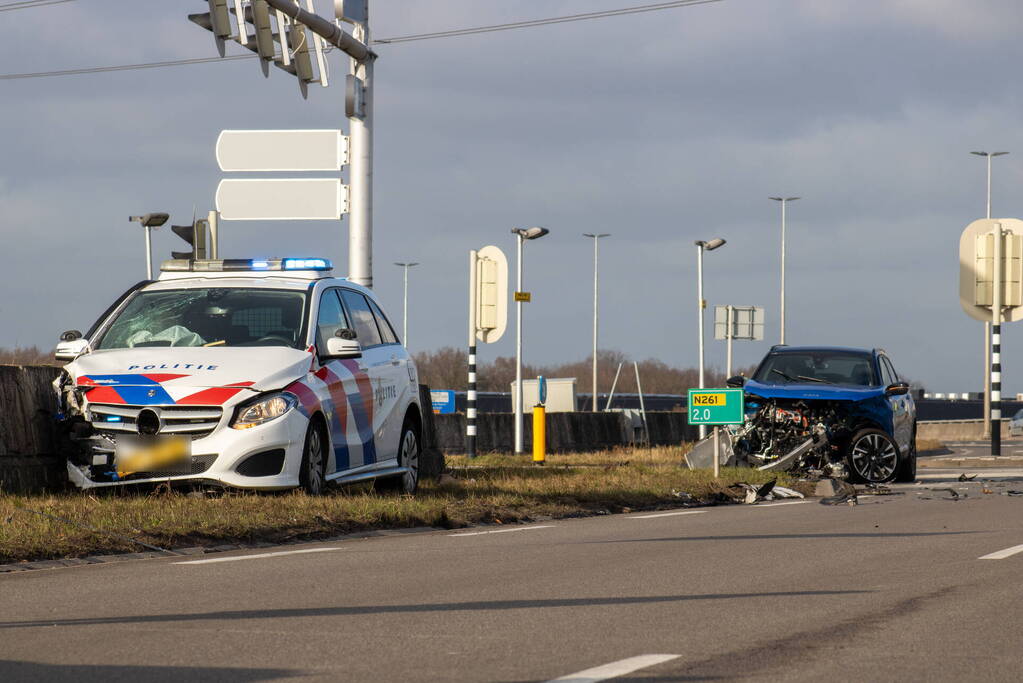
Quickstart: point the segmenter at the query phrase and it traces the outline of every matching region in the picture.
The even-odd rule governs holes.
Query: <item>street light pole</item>
[[[992,395],[991,374],[992,362],[991,358],[992,340],[991,322],[985,321],[983,336],[983,375],[984,379],[983,406],[983,428],[985,436],[991,437],[991,405]],[[991,219],[991,203],[992,157],[1009,154],[1007,152],[999,152],[989,153],[985,151],[974,151],[970,154],[986,158],[987,183],[986,192],[986,218]]]
[[[786,206],[787,202],[800,199],[800,197],[770,197],[770,199],[781,203],[781,269],[780,302],[780,344],[785,344],[786,311],[785,308],[785,281],[786,259]]]
[[[697,248],[698,302],[698,329],[699,341],[698,345],[699,351],[699,388],[705,388],[704,334],[704,312],[706,305],[703,294],[703,255],[705,250],[711,251],[725,245],[727,241],[718,237],[709,241],[698,240],[694,242]],[[699,436],[701,440],[706,437],[706,426],[701,424],[699,428]]]
[[[152,228],[157,228],[163,225],[169,218],[168,213],[157,212],[129,217],[129,222],[138,222],[145,230],[145,240],[147,280],[152,280],[151,232]]]
[[[522,292],[523,270],[523,245],[526,240],[537,239],[549,233],[548,229],[540,227],[534,227],[526,229],[512,229],[511,232],[517,236],[517,268],[516,303],[517,322],[516,329],[516,392],[514,450],[516,454],[524,453],[523,438],[523,391],[522,368],[522,297],[517,295]]]
[[[396,262],[393,264],[403,268],[404,272],[403,316],[403,330],[402,341],[406,348],[408,348],[408,278],[409,267],[410,268],[420,264],[417,262],[410,262],[408,263]]]
[[[592,360],[592,411],[597,413],[597,388],[598,366],[597,354],[598,352],[598,247],[599,239],[611,235],[608,233],[583,233],[584,237],[593,238],[594,246],[594,275],[593,298],[593,337]]]

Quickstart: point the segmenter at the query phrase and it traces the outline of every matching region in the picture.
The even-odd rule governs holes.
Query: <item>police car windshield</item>
[[[870,355],[822,351],[820,352],[789,352],[770,354],[761,365],[754,376],[754,381],[770,384],[807,383],[852,385],[857,386],[875,386],[877,382],[872,367]]]
[[[306,292],[254,288],[219,288],[144,291],[137,293],[105,328],[94,349],[113,349],[151,347],[282,346],[294,348],[304,348],[302,333]]]

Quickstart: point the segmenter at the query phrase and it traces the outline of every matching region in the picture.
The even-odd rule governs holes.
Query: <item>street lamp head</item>
[[[394,265],[402,267],[413,267],[420,264],[417,262],[404,263],[398,262],[394,262]]]
[[[529,240],[537,239],[549,233],[548,229],[541,227],[532,227],[525,229],[512,229],[511,232],[520,236],[521,238]]]
[[[169,218],[169,214],[160,212],[155,212],[137,216],[129,216],[129,222],[137,222],[146,227],[159,227],[166,223]]]
[[[769,197],[769,199],[782,202],[793,201],[800,199],[800,197]]]
[[[694,242],[695,245],[703,248],[704,250],[711,251],[725,245],[727,240],[720,238],[715,238],[708,241],[698,240]]]
[[[610,236],[610,233],[582,233],[583,236],[591,238],[600,238]]]

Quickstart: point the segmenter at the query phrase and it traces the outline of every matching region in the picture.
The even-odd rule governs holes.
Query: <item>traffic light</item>
[[[187,242],[193,249],[188,252],[182,252],[172,251],[172,259],[202,260],[206,258],[207,254],[206,249],[206,235],[209,222],[205,219],[197,219],[190,225],[171,225],[172,231]]]
[[[189,20],[214,34],[220,56],[224,56],[224,39],[231,38],[260,57],[260,63],[264,76],[268,76],[270,63],[297,77],[303,96],[307,95],[307,84],[319,80],[323,86],[327,85],[321,38],[318,34],[308,30],[307,26],[272,6],[265,0],[207,0],[210,12],[188,15]],[[312,65],[312,51],[317,56],[317,70]]]
[[[229,0],[208,0],[209,12],[200,14],[189,14],[188,19],[206,29],[211,31],[214,35],[218,51],[221,57],[225,56],[225,39],[230,38],[232,34],[230,16],[227,4]]]

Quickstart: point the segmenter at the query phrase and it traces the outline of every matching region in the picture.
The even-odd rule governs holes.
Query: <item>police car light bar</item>
[[[164,261],[161,265],[161,272],[193,272],[270,271],[331,271],[333,267],[330,260],[322,258],[290,258],[248,259],[198,259],[194,260],[182,259],[175,259]]]

